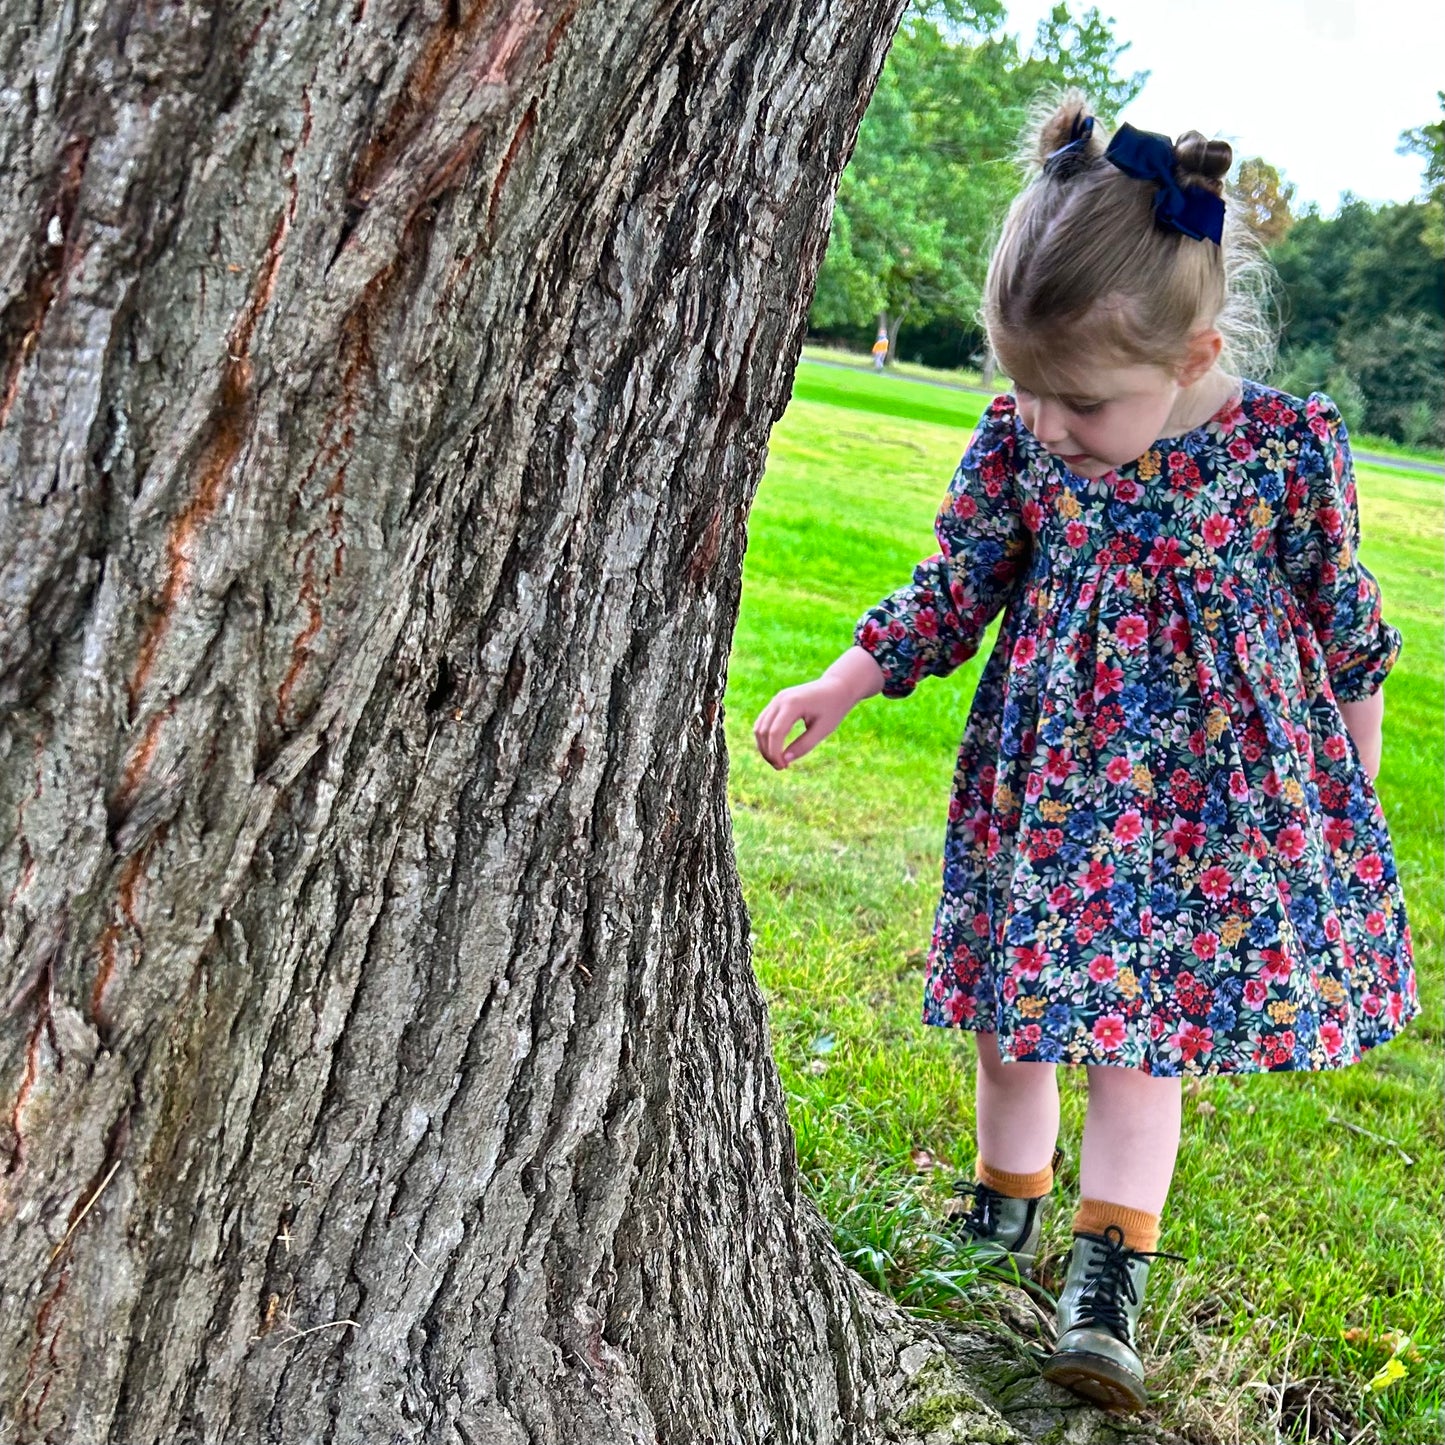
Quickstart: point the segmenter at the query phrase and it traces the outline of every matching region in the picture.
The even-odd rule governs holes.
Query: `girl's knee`
[[[1042,1087],[1055,1080],[1057,1066],[1051,1063],[1004,1061],[998,1050],[997,1033],[976,1033],[979,1067],[992,1083],[1018,1087]]]

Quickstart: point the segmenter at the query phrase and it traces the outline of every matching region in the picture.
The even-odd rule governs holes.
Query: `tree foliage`
[[[1075,15],[1066,4],[1054,5],[1025,51],[1004,29],[1004,0],[913,0],[897,34],[838,193],[832,230],[810,313],[812,331],[863,341],[883,318],[896,356],[899,327],[907,325],[910,351],[950,365],[972,356],[984,341],[977,319],[988,259],[999,224],[1022,179],[1015,159],[1030,109],[1040,98],[1071,84],[1085,89],[1108,125],[1141,90],[1148,73],[1124,74],[1120,61],[1128,48],[1096,8]],[[1419,201],[1377,207],[1348,196],[1333,217],[1311,207],[1294,214],[1295,188],[1263,157],[1242,157],[1230,184],[1231,195],[1274,261],[1281,283],[1282,347],[1275,382],[1293,391],[1328,390],[1357,430],[1417,443],[1445,441],[1438,372],[1445,300],[1445,119],[1404,132],[1399,148],[1424,160],[1424,195]]]
[[[1284,334],[1277,384],[1296,393],[1318,388],[1328,390],[1357,429],[1413,445],[1445,443],[1445,414],[1439,378],[1445,339],[1445,122],[1435,122],[1404,133],[1400,150],[1420,154],[1425,161],[1424,199],[1378,207],[1348,196],[1334,217],[1325,217],[1310,207],[1272,252],[1284,296]]]
[[[1425,185],[1431,199],[1439,203],[1445,196],[1445,90],[1436,94],[1442,111],[1442,118],[1432,123],[1408,130],[1402,134],[1398,153],[1420,155],[1425,161]]]
[[[1445,324],[1435,317],[1419,312],[1410,315],[1391,314],[1358,333],[1345,334],[1340,356],[1365,397],[1364,419],[1368,430],[1414,446],[1445,441],[1441,404],[1441,359],[1445,352]]]
[[[810,321],[816,331],[846,333],[871,328],[880,315],[888,316],[893,331],[905,318],[911,326],[950,321],[970,323],[978,308],[993,234],[1020,181],[1013,161],[1030,102],[1046,89],[1075,83],[1088,91],[1108,120],[1142,88],[1146,74],[1121,75],[1117,67],[1124,49],[1095,8],[1077,17],[1062,3],[1040,24],[1027,55],[1001,29],[1005,13],[1000,0],[916,0],[900,27],[839,191],[827,257],[820,273]]]
[[[1436,94],[1442,113],[1442,119],[1404,132],[1400,137],[1399,153],[1420,155],[1425,162],[1424,177],[1425,198],[1429,208],[1426,224],[1426,239],[1436,260],[1445,261],[1445,90]]]
[[[1247,157],[1239,162],[1235,175],[1228,188],[1230,196],[1239,208],[1252,231],[1267,246],[1274,246],[1286,236],[1295,221],[1290,208],[1295,194],[1294,184],[1283,181],[1277,169],[1259,157]]]

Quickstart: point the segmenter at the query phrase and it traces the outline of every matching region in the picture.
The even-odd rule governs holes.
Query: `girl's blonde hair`
[[[1131,177],[1104,158],[1108,137],[1097,119],[1081,138],[1093,109],[1082,91],[1070,90],[1034,113],[1022,158],[1029,180],[1010,208],[989,265],[981,316],[993,348],[1005,365],[1022,362],[1029,375],[1067,383],[1076,370],[1096,362],[1174,367],[1183,359],[1188,336],[1201,326],[1215,326],[1224,337],[1223,365],[1240,373],[1266,374],[1272,365],[1276,332],[1269,319],[1272,274],[1261,246],[1225,192],[1224,180],[1233,159],[1230,145],[1190,130],[1174,142],[1175,176],[1181,187],[1201,186],[1226,201],[1222,243],[1195,239],[1155,223],[1155,183]],[[1066,156],[1058,153],[1076,137]]]

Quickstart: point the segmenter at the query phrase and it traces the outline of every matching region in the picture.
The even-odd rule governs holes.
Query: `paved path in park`
[[[1445,463],[1389,456],[1353,449],[1354,460],[1373,466],[1389,470],[1445,476]],[[910,383],[992,396],[996,393],[990,389],[959,382],[950,382],[938,379],[909,377],[894,372],[891,378],[899,384]],[[800,356],[800,364],[825,366],[855,372],[866,372],[870,369],[848,363]]]

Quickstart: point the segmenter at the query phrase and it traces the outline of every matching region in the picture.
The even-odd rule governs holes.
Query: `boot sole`
[[[1055,1354],[1043,1367],[1044,1378],[1105,1405],[1135,1411],[1141,1410],[1148,1404],[1148,1395],[1137,1379],[1109,1358],[1078,1351]]]

